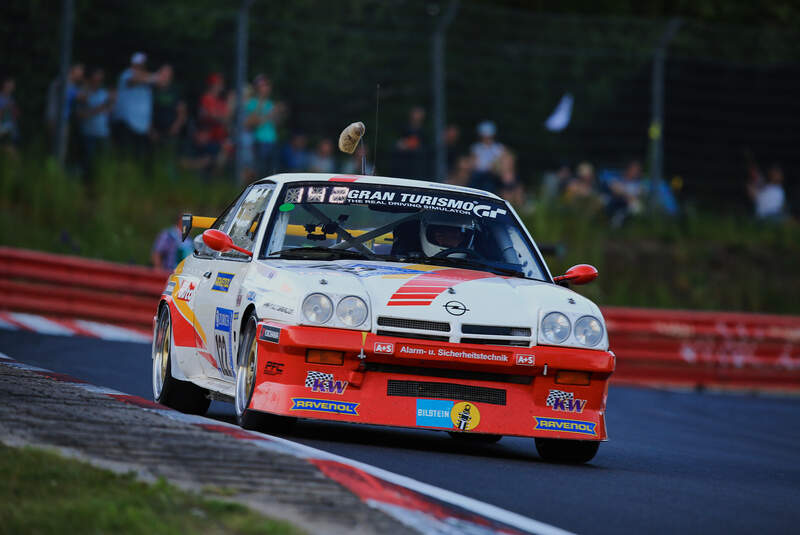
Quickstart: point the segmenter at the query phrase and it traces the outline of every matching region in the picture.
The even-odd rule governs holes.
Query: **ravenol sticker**
[[[451,419],[451,411],[454,405],[454,401],[426,399],[417,399],[416,408],[416,426],[447,428],[453,428],[454,425]]]
[[[280,336],[281,332],[281,328],[268,325],[263,325],[261,330],[260,339],[266,341],[274,343],[279,343]]]
[[[582,399],[576,399],[572,392],[557,390],[550,390],[546,399],[546,405],[557,411],[582,413],[587,401]]]
[[[214,337],[220,371],[226,376],[233,377],[234,370],[232,336],[233,314],[233,310],[217,307],[215,310]]]
[[[211,289],[215,291],[228,292],[231,283],[235,275],[230,273],[218,272],[215,282]]]
[[[544,430],[575,433],[596,436],[596,423],[581,421],[556,418],[538,417],[534,417],[536,424],[535,429],[540,430]]]
[[[333,401],[309,398],[292,398],[293,405],[290,410],[299,410],[329,413],[352,415],[358,416],[357,408],[360,403],[349,402]]]

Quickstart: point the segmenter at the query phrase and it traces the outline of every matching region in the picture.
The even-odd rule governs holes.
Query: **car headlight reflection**
[[[576,321],[575,328],[575,338],[583,345],[590,347],[597,345],[600,341],[602,339],[604,330],[600,321],[596,318],[592,316],[583,316]]]
[[[565,315],[558,312],[551,312],[543,318],[541,327],[543,337],[548,341],[552,343],[561,343],[567,339],[570,333],[570,321]]]
[[[349,327],[356,327],[360,325],[366,320],[368,313],[368,309],[366,303],[358,297],[354,296],[349,296],[342,299],[337,306],[336,312],[339,319],[342,323]]]
[[[314,293],[307,296],[303,302],[302,307],[302,312],[304,316],[309,322],[317,324],[323,324],[330,320],[333,314],[333,303],[329,297],[320,293]]]

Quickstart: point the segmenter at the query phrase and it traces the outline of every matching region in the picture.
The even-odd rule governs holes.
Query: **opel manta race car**
[[[605,413],[608,380],[615,364],[600,310],[594,303],[561,285],[588,283],[598,275],[593,266],[579,265],[553,278],[531,236],[510,205],[491,193],[469,188],[393,178],[286,173],[261,180],[249,186],[217,219],[184,216],[186,234],[190,226],[206,228],[191,257],[184,260],[169,278],[154,319],[153,388],[156,401],[185,412],[204,414],[212,398],[233,402],[238,423],[246,428],[271,429],[296,417],[447,431],[456,438],[495,442],[503,435],[534,437],[540,456],[548,460],[583,463],[591,459],[606,438]]]

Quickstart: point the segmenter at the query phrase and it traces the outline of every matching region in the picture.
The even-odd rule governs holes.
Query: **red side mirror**
[[[221,231],[214,229],[208,229],[202,233],[204,243],[213,250],[221,252],[225,252],[231,250],[235,250],[252,257],[252,253],[246,249],[236,246],[228,235]]]
[[[568,269],[564,275],[557,276],[553,278],[554,282],[567,281],[577,285],[586,284],[596,279],[599,274],[596,268],[587,264],[579,264]]]

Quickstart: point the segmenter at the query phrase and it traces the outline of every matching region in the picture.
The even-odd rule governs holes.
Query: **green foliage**
[[[16,449],[0,444],[0,475],[4,483],[0,487],[0,534],[36,533],[41,534],[74,533],[159,534],[205,533],[210,534],[293,534],[301,532],[288,523],[265,518],[236,503],[219,501],[182,491],[162,480],[150,485],[137,481],[133,473],[121,475],[98,469],[81,462],[63,458],[51,452],[30,448]]]

